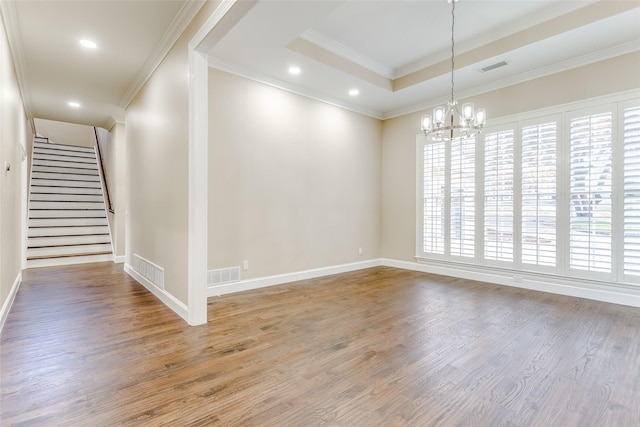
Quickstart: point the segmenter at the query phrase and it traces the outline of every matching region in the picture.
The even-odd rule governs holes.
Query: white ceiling
[[[124,121],[126,105],[200,8],[204,2],[183,0],[139,1],[24,0],[10,1],[3,0],[0,4],[15,63],[19,82],[28,112],[32,117],[106,127],[115,121]],[[94,40],[98,46],[95,50],[83,48],[79,43],[80,38]],[[66,104],[72,100],[81,103],[81,108],[73,109]]]
[[[264,0],[256,1],[241,0],[234,5],[236,23],[223,34],[217,34],[208,43],[209,65],[221,69],[382,119],[391,117],[446,101],[450,93],[451,6],[446,0],[408,1],[401,0],[363,1]],[[28,107],[34,117],[102,126],[124,119],[124,111],[129,101],[203,3],[189,0],[100,1],[2,0],[2,10]],[[634,51],[640,50],[640,0],[573,1],[561,0],[459,0],[456,4],[456,93],[459,98]],[[98,50],[88,52],[76,43],[82,37],[94,39],[99,45]],[[479,68],[506,60],[508,65],[490,72],[480,73]],[[69,109],[65,103],[72,98],[81,101],[82,109]],[[291,64],[303,69],[300,75],[292,76],[287,71]],[[351,87],[361,90],[356,98],[346,94]]]

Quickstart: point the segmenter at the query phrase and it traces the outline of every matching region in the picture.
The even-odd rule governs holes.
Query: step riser
[[[48,267],[55,266],[87,263],[102,262],[113,261],[113,257],[112,253],[107,255],[92,255],[72,257],[54,258],[31,260],[27,260],[26,267],[29,268]]]
[[[54,150],[71,151],[89,153],[94,153],[95,149],[92,147],[77,146],[51,143],[34,142],[34,148],[36,149],[40,148]]]
[[[30,203],[37,202],[46,202],[48,201],[53,202],[58,201],[63,202],[67,201],[80,202],[104,202],[102,195],[80,195],[58,194],[31,194]]]
[[[111,244],[96,244],[94,245],[70,246],[64,246],[49,248],[37,248],[27,249],[27,258],[34,257],[52,257],[84,253],[111,252]]]
[[[39,248],[43,247],[56,246],[85,245],[84,244],[110,244],[110,239],[108,234],[106,235],[97,235],[75,236],[42,237],[30,237],[28,240],[28,249]]]
[[[33,179],[63,180],[67,181],[86,182],[100,183],[100,177],[97,175],[79,175],[67,173],[49,172],[43,172],[34,171],[32,174]]]
[[[106,215],[104,209],[91,210],[87,209],[81,210],[37,210],[29,209],[29,218],[35,219],[38,218],[106,218]]]
[[[30,210],[46,209],[51,210],[66,210],[70,209],[79,210],[88,210],[100,209],[104,211],[105,207],[103,202],[97,202],[55,201],[31,201],[29,205]]]
[[[90,158],[72,157],[64,155],[40,154],[34,156],[34,160],[43,161],[56,161],[72,163],[76,163],[86,165],[94,165],[96,162],[95,158]]]
[[[32,180],[32,184],[38,186],[64,187],[81,188],[89,188],[100,189],[101,187],[99,182],[74,181],[66,180],[56,180],[48,179],[34,178]]]
[[[97,167],[94,162],[94,164],[86,163],[70,162],[56,161],[49,160],[33,159],[33,166],[46,166],[61,167],[81,169],[89,171],[97,171]]]
[[[90,235],[109,234],[108,226],[79,226],[77,227],[56,227],[34,228],[28,229],[28,237],[51,236],[83,235]]]
[[[73,174],[77,176],[85,177],[90,177],[99,176],[97,169],[90,170],[86,169],[79,169],[62,167],[46,166],[40,166],[34,165],[32,168],[32,172],[49,172],[54,173]]]
[[[79,158],[93,159],[95,162],[95,154],[92,152],[64,151],[63,150],[46,148],[36,148],[33,152],[33,158],[40,158],[44,155],[64,156],[68,157]]]
[[[31,195],[38,194],[65,194],[72,195],[71,197],[75,197],[74,195],[102,195],[101,189],[91,188],[84,188],[62,187],[40,186],[32,185],[31,191]]]
[[[47,227],[81,226],[109,226],[106,217],[104,218],[53,218],[55,219],[47,218],[37,218],[29,219],[28,223],[30,227],[36,228]]]

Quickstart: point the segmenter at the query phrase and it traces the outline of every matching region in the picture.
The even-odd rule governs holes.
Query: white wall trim
[[[200,1],[184,1],[181,8],[149,56],[120,101],[119,106],[126,109],[133,99],[157,68],[170,50],[206,2]],[[113,118],[105,126],[112,127],[116,120]]]
[[[382,264],[380,258],[364,261],[320,268],[302,271],[245,280],[233,283],[215,286],[211,286],[207,288],[207,293],[209,297],[216,296],[277,285],[298,281],[311,279],[330,275],[348,272],[379,266]]]
[[[312,90],[286,81],[257,72],[246,67],[228,62],[212,56],[209,56],[208,62],[210,67],[241,77],[311,99],[341,108],[350,111],[377,119],[381,120],[385,117],[382,112],[372,109],[355,105],[333,97],[328,96],[319,91]]]
[[[187,322],[188,320],[188,310],[187,306],[165,290],[161,289],[149,281],[139,273],[129,264],[125,262],[124,271],[159,299],[167,306]]]
[[[308,29],[299,36],[303,39],[324,49],[363,67],[385,78],[390,79],[396,77],[396,73],[394,69],[371,58],[358,51],[354,50],[347,46],[313,29]]]
[[[2,330],[5,322],[9,312],[12,306],[16,296],[22,280],[22,272],[19,272],[4,302],[0,311],[0,333]]]
[[[209,72],[206,53],[228,32],[232,22],[235,22],[258,2],[255,1],[222,0],[188,43],[189,67],[189,112],[188,147],[189,151],[188,178],[188,260],[187,277],[188,299],[188,324],[193,325],[207,323],[207,302],[208,216],[207,212],[208,200],[208,127],[209,101],[208,84]]]
[[[524,271],[517,271],[495,268],[488,268],[441,261],[431,261],[423,260],[419,262],[409,262],[390,259],[381,259],[381,265],[410,270],[443,275],[447,276],[480,281],[532,290],[588,299],[636,307],[640,307],[640,287],[632,285],[628,286],[586,279],[570,278]]]
[[[603,50],[586,54],[582,56],[518,74],[507,78],[502,79],[483,85],[464,90],[457,90],[456,95],[458,99],[464,99],[503,89],[508,87],[542,78],[595,63],[640,50],[640,42],[634,40],[631,42]],[[430,99],[420,103],[396,109],[380,115],[382,120],[386,120],[420,111],[426,110],[447,101],[442,95],[441,97]]]
[[[190,73],[189,96],[188,175],[188,261],[187,276],[188,298],[188,322],[191,326],[207,323],[207,297],[206,293],[208,248],[208,147],[208,70],[206,57],[198,51],[189,49],[189,65]]]
[[[189,44],[189,49],[195,51],[206,38],[213,29],[231,9],[235,5],[238,0],[222,0],[210,16],[202,26],[196,33]],[[204,50],[209,50],[205,48]]]
[[[382,258],[359,262],[277,275],[245,280],[233,283],[207,287],[207,293],[209,297],[256,289],[352,271],[379,266],[384,266],[479,281],[531,290],[581,298],[635,307],[640,307],[640,286],[608,283],[594,280],[558,277],[553,275],[522,271],[514,271],[495,268],[485,268],[473,266],[458,265],[441,261],[431,261],[411,262]]]
[[[124,263],[126,258],[124,255],[120,256],[113,255],[113,262],[116,263]]]

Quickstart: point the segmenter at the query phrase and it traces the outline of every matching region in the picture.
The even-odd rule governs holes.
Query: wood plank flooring
[[[383,267],[370,269],[209,299],[209,324],[191,328],[112,262],[26,270],[20,290],[0,337],[0,425],[5,426],[369,426],[640,426],[640,309]]]

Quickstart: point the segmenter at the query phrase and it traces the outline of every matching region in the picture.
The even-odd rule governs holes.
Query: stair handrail
[[[111,200],[109,192],[108,183],[104,168],[104,165],[102,157],[98,135],[97,128],[93,126],[98,156],[98,161],[100,165],[101,175],[101,179],[105,190],[106,202],[108,211],[113,214],[115,213]]]

